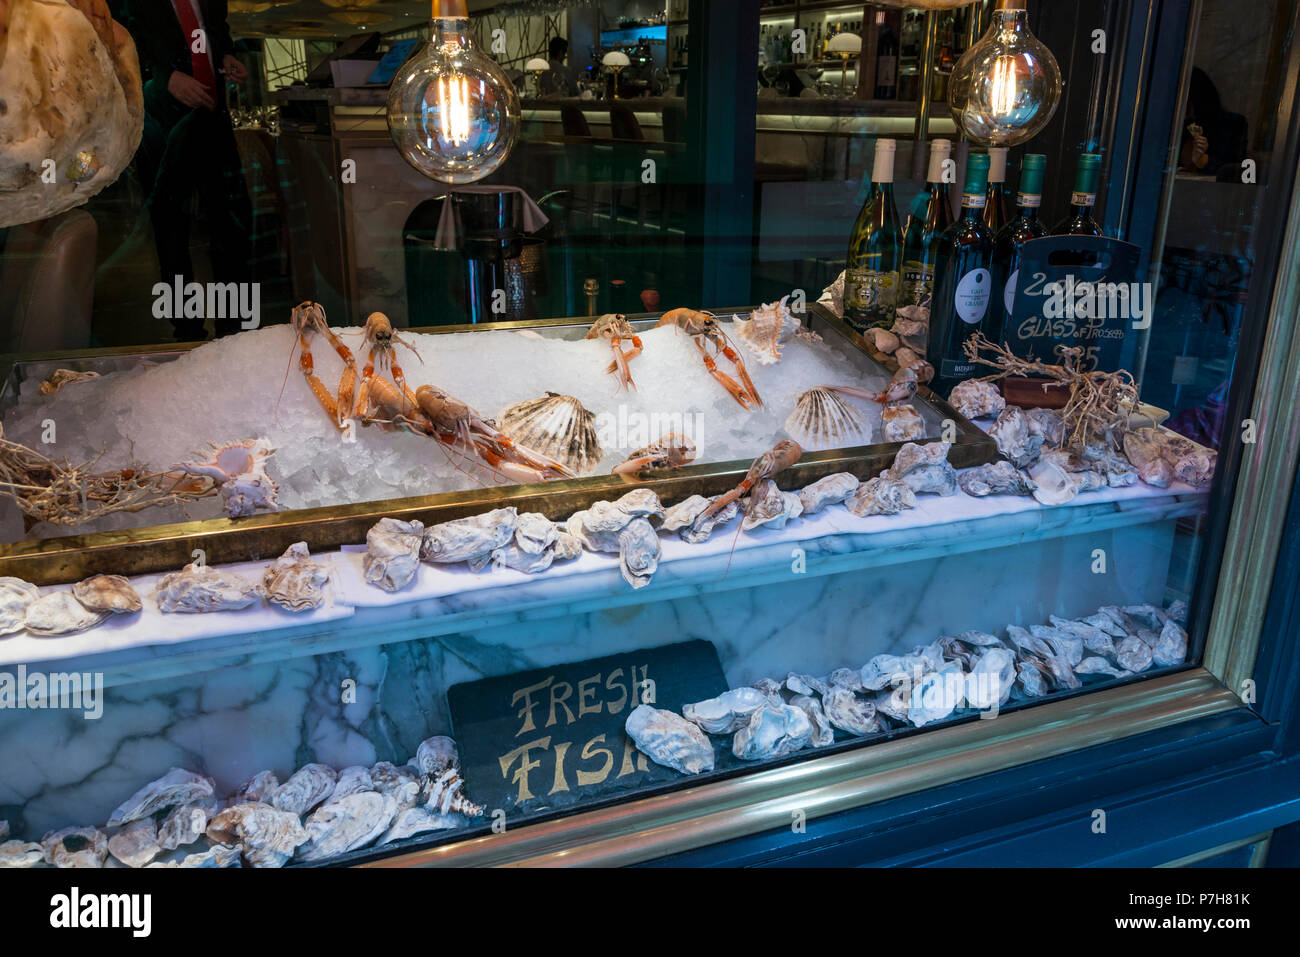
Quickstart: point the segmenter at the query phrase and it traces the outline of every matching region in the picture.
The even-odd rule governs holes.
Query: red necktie
[[[216,79],[212,63],[208,53],[209,38],[204,30],[204,53],[194,52],[195,38],[196,31],[203,30],[190,0],[173,0],[173,6],[179,19],[187,47],[191,52],[193,76],[212,92],[216,93]]]

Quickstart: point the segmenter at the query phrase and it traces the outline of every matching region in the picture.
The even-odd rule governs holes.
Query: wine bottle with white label
[[[910,312],[900,316],[928,322],[933,295],[933,288],[939,243],[944,232],[953,221],[944,167],[950,161],[952,144],[946,138],[931,141],[927,184],[913,201],[905,232],[900,296],[898,302],[900,309],[909,308]]]
[[[847,256],[844,290],[845,319],[854,328],[861,331],[877,326],[886,328],[893,324],[899,286],[899,272],[903,249],[903,240],[893,194],[894,164],[897,141],[890,139],[878,139],[876,143],[871,187],[854,227]]]
[[[944,234],[940,242],[927,359],[936,371],[932,389],[946,397],[954,385],[977,374],[978,368],[963,354],[963,344],[974,332],[983,330],[992,313],[994,236],[983,221],[990,158],[984,154],[971,154],[968,158],[962,201],[962,215]]]
[[[1000,320],[986,331],[986,335],[995,342],[1011,335],[1010,325],[1018,283],[1022,247],[1030,240],[1047,236],[1047,230],[1039,216],[1046,162],[1046,156],[1041,154],[1028,154],[1023,157],[1016,207],[1016,217],[995,235],[994,275],[1000,294],[993,307]]]
[[[1053,230],[1053,235],[1068,235],[1103,236],[1103,231],[1093,217],[1100,177],[1102,157],[1097,154],[1085,153],[1080,156],[1074,189],[1071,196],[1071,214]]]

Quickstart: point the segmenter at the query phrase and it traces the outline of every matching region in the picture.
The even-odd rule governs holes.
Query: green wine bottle
[[[952,215],[948,187],[944,177],[944,169],[950,158],[952,145],[946,138],[931,141],[927,183],[913,201],[905,232],[899,307],[912,310],[902,317],[929,321],[939,240],[952,221]]]
[[[845,320],[859,332],[874,327],[887,327],[893,324],[899,286],[899,269],[902,257],[903,241],[893,194],[894,162],[897,141],[879,138],[876,142],[871,187],[853,229],[847,256],[844,292]]]
[[[1074,189],[1071,198],[1071,214],[1053,230],[1053,235],[1072,235],[1103,236],[1102,230],[1093,217],[1100,177],[1102,157],[1098,154],[1086,153],[1080,156]]]
[[[1023,157],[1015,218],[995,235],[994,276],[1001,295],[992,307],[1000,320],[986,331],[987,337],[996,342],[1009,334],[1015,296],[1018,285],[1022,246],[1030,240],[1047,236],[1047,230],[1039,216],[1046,159],[1043,154],[1028,154]]]
[[[940,241],[935,286],[934,306],[926,357],[935,370],[935,379],[930,385],[942,395],[947,396],[954,385],[977,374],[977,366],[963,355],[963,344],[970,335],[984,328],[992,312],[990,308],[994,283],[992,273],[994,237],[983,221],[990,158],[983,153],[968,156],[961,218],[945,231]]]
[[[1009,221],[1006,202],[1005,185],[1008,149],[1004,147],[989,147],[988,152],[990,162],[989,175],[983,219],[985,224],[995,236]]]

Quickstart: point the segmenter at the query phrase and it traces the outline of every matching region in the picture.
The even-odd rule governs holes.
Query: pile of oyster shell
[[[8,822],[0,822],[0,869],[47,865],[62,868],[133,867],[280,867],[292,861],[315,862],[369,846],[381,846],[431,832],[462,827],[485,810],[464,796],[457,746],[449,737],[435,736],[422,742],[415,755],[404,767],[382,761],[370,767],[354,766],[339,770],[317,763],[306,765],[281,782],[273,771],[262,771],[220,801],[212,778],[178,767],[138,790],[115,810],[104,827],[71,827],[49,832],[38,842],[8,840]]]
[[[977,631],[941,637],[904,655],[879,654],[860,668],[842,667],[823,677],[791,673],[781,681],[766,678],[709,700],[684,705],[681,715],[643,704],[629,715],[625,729],[639,749],[655,762],[687,775],[713,770],[716,755],[709,736],[731,736],[731,753],[740,760],[762,760],[835,743],[837,730],[852,738],[923,726],[958,715],[995,711],[1008,704],[1080,688],[1089,679],[1130,677],[1150,668],[1179,665],[1187,658],[1186,605],[1178,601],[1163,610],[1153,605],[1107,606],[1079,620],[1051,616],[1049,625],[1007,626],[1004,637]]]
[[[38,587],[18,578],[0,577],[0,636],[11,635],[23,630],[35,636],[54,637],[81,633],[100,624],[113,615],[133,615],[142,609],[142,600],[125,577],[113,575],[96,575],[72,586],[71,590],[52,592],[42,596]]]

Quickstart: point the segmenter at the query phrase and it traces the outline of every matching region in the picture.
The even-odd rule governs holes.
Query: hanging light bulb
[[[520,125],[520,108],[518,94],[498,64],[473,48],[466,0],[433,0],[430,41],[397,72],[388,95],[388,122],[390,134],[400,153],[417,169],[429,177],[450,184],[467,184],[488,176],[504,163],[516,142]]]
[[[1034,137],[1049,122],[1059,103],[1062,85],[1059,67],[1051,52],[1029,29],[1025,0],[998,0],[989,29],[955,64],[949,82],[949,105],[959,128],[972,140],[986,146],[1012,146]]]

